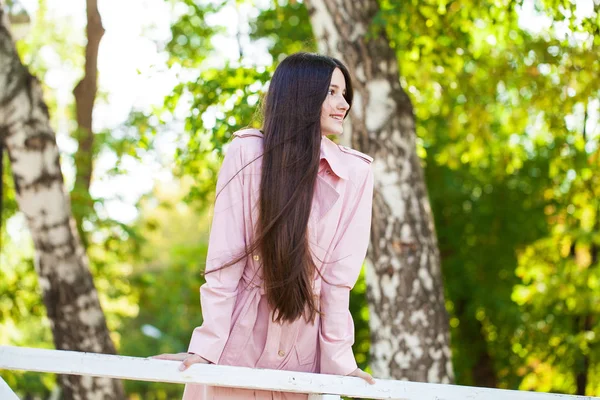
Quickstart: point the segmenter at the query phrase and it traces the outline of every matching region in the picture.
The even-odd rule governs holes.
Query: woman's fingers
[[[356,370],[349,374],[349,376],[354,376],[363,379],[369,383],[370,384],[375,384],[375,380],[374,379],[369,373],[365,372],[359,368],[356,369]]]
[[[190,354],[186,353],[176,353],[174,354],[168,353],[152,356],[149,358],[155,359],[170,360],[179,361],[183,361]]]
[[[183,361],[179,368],[180,371],[184,371],[192,365],[197,363],[208,364],[209,362],[205,359],[198,355],[194,354],[187,354],[187,356]]]
[[[184,353],[178,353],[174,354],[168,353],[158,355],[149,357],[149,358],[156,359],[176,361],[182,361],[179,367],[179,370],[184,371],[192,365],[198,363],[208,364],[209,361],[196,354]]]

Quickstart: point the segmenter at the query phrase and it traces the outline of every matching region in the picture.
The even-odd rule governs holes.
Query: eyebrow
[[[333,88],[339,89],[339,86],[335,84],[331,84],[330,87],[335,87]],[[346,92],[345,88],[343,91],[344,95]]]

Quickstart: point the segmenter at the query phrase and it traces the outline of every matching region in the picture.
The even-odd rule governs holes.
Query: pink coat
[[[338,145],[323,136],[321,148],[321,161],[308,226],[309,241],[315,262],[325,279],[321,279],[317,274],[314,284],[315,296],[319,296],[322,317],[317,316],[314,325],[302,318],[292,323],[274,323],[261,282],[255,277],[260,275],[261,263],[259,255],[255,254],[227,268],[206,275],[206,282],[200,289],[203,323],[193,331],[189,351],[197,354],[215,364],[343,375],[353,372],[357,367],[351,346],[354,341],[354,325],[349,309],[349,293],[357,279],[366,254],[370,235],[373,185],[372,158],[355,150]],[[217,193],[227,184],[216,200],[207,256],[206,271],[211,271],[238,255],[252,239],[256,222],[262,157],[251,163],[229,183],[230,178],[246,164],[263,152],[263,135],[257,129],[246,129],[233,134],[237,137],[230,143],[218,177]],[[186,385],[184,400],[215,399],[307,399],[306,395]]]

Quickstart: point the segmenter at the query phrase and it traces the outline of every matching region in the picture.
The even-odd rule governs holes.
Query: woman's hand
[[[184,371],[192,365],[197,363],[204,364],[210,364],[210,362],[197,354],[187,353],[180,353],[172,354],[168,353],[162,354],[150,357],[150,358],[154,359],[169,360],[178,361],[182,361],[182,363],[179,367],[179,371]]]
[[[365,372],[359,368],[358,368],[351,373],[347,375],[357,377],[363,379],[368,383],[372,385],[376,383],[374,379],[369,373]]]

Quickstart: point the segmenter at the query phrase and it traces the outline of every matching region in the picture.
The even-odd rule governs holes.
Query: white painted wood
[[[0,376],[0,399],[5,400],[20,400],[17,396],[3,379]]]
[[[312,394],[308,396],[308,400],[339,400],[342,398],[338,395],[332,395],[324,394],[320,395],[316,394]]]
[[[358,378],[275,370],[264,370],[238,367],[197,364],[183,372],[178,371],[179,362],[122,356],[5,346],[0,346],[0,369],[22,370],[80,375],[97,376],[135,380],[175,383],[197,383],[218,386],[303,393],[320,395],[327,394],[341,396],[377,399],[434,400],[600,400],[600,397],[553,394],[508,390],[469,387],[465,386],[386,380],[376,380],[376,385],[370,385]]]

